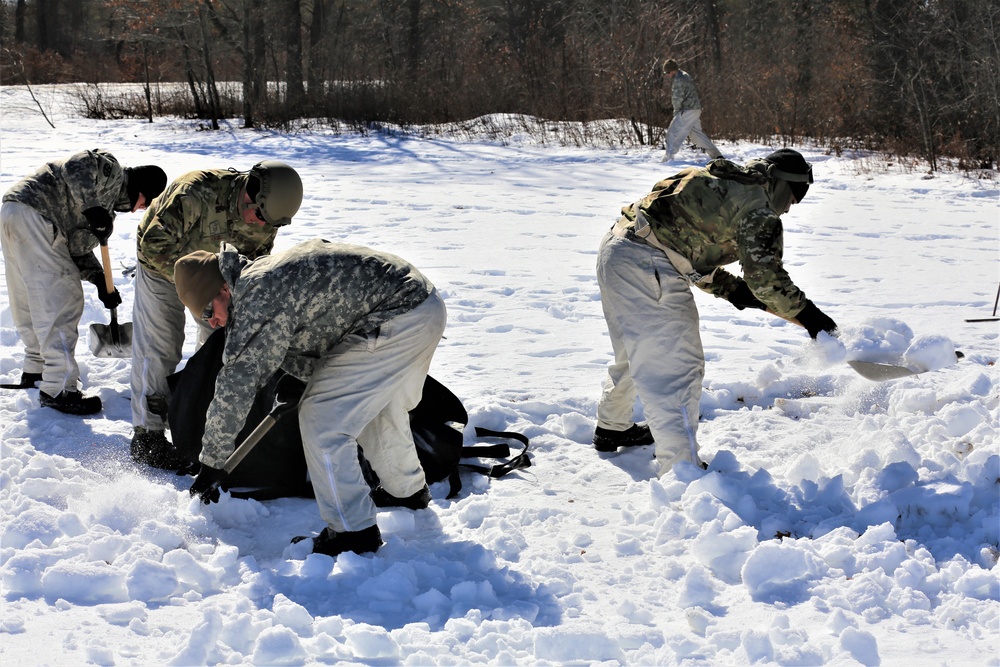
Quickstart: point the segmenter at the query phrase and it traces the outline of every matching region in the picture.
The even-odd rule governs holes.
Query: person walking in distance
[[[667,131],[665,142],[665,153],[661,162],[665,163],[672,160],[682,147],[685,140],[689,138],[699,147],[706,151],[710,159],[722,157],[721,153],[703,130],[701,124],[701,103],[694,81],[688,73],[679,69],[677,62],[673,59],[668,59],[664,65],[664,73],[671,81],[671,98],[673,110],[673,116]]]

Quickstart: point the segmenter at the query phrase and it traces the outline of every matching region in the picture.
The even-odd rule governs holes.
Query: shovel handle
[[[115,289],[111,269],[109,250],[107,244],[100,244],[102,260],[102,262],[105,280],[105,286],[108,293],[112,293]]]
[[[280,418],[297,406],[298,400],[283,401],[276,398],[271,411],[245,439],[228,458],[223,467],[226,473],[231,473],[270,430]]]

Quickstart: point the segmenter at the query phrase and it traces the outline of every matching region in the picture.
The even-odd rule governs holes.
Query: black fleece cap
[[[145,196],[147,205],[166,189],[167,176],[161,168],[155,165],[144,165],[125,169],[127,180],[126,186],[131,206],[135,207],[140,194]]]
[[[811,166],[799,152],[789,148],[782,148],[763,159],[774,167],[768,170],[769,175],[787,181],[796,201],[801,202],[805,196],[813,179]]]

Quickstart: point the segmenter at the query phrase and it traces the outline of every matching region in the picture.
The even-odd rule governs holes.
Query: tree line
[[[221,118],[240,117],[247,127],[294,127],[311,118],[370,128],[390,123],[404,127],[461,121],[491,114],[522,114],[546,120],[584,122],[617,119],[628,129],[622,143],[658,145],[672,114],[669,85],[661,70],[664,59],[673,58],[694,77],[703,101],[703,124],[714,139],[812,141],[834,150],[864,148],[891,155],[923,158],[936,170],[943,158],[965,169],[991,169],[1000,157],[1000,2],[976,0],[6,0],[2,5],[3,84],[136,82],[144,84],[142,99],[112,99],[99,93],[86,104],[93,116],[176,114],[199,118],[215,128]]]

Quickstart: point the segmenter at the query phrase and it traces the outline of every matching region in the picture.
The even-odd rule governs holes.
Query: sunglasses
[[[201,319],[207,322],[214,316],[214,300],[210,301],[201,314]]]

